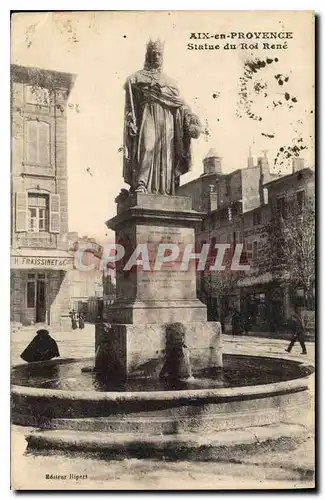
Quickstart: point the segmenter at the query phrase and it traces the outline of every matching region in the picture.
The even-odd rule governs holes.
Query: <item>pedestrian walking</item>
[[[244,326],[243,324],[244,334],[248,335],[247,334],[249,333],[251,326],[251,317],[246,313],[244,317]]]
[[[79,329],[84,329],[85,325],[85,322],[84,317],[82,313],[79,313],[78,316],[78,323]]]
[[[232,334],[234,335],[238,335],[242,333],[242,326],[241,315],[239,311],[235,308],[232,317]]]
[[[73,330],[77,329],[78,327],[76,316],[76,312],[73,310],[69,312],[69,314],[71,321],[71,325]]]
[[[41,329],[36,332],[36,335],[30,343],[26,348],[21,355],[22,359],[27,362],[48,361],[55,357],[59,357],[60,355],[56,341],[49,334],[48,330],[44,329]]]
[[[225,315],[222,311],[220,315],[220,319],[221,331],[223,335],[225,332]]]
[[[306,355],[307,353],[305,342],[304,331],[302,322],[301,317],[298,310],[295,310],[295,311],[292,315],[289,321],[288,327],[292,334],[292,337],[289,345],[287,349],[285,350],[290,353],[296,341],[299,341],[302,349],[301,355],[302,354]]]

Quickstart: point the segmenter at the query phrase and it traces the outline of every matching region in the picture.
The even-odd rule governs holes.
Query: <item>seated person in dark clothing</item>
[[[48,330],[42,329],[38,330],[36,335],[21,355],[22,359],[27,362],[46,361],[50,360],[55,357],[59,357],[60,356],[57,344],[55,340],[50,336]]]

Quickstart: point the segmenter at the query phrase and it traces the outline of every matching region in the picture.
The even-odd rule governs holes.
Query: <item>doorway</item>
[[[46,322],[46,287],[45,276],[43,279],[39,279],[39,277],[36,281],[36,322]]]

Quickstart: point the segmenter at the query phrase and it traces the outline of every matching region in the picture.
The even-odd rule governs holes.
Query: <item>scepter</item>
[[[130,135],[134,137],[137,135],[137,130],[135,113],[134,106],[132,90],[130,81],[129,79],[128,84],[129,93],[131,108],[132,121],[130,124]],[[131,173],[132,179],[132,185],[136,184],[136,170],[134,164],[135,149],[136,147],[135,140],[132,140],[132,151],[131,155],[132,163],[131,169],[132,175]]]
[[[131,107],[131,111],[133,123],[131,124],[131,128],[134,135],[138,134],[137,133],[137,130],[135,113],[133,100],[133,96],[131,86],[130,79],[128,82],[130,101]]]

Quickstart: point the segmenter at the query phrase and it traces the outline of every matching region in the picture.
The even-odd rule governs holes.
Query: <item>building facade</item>
[[[103,271],[101,268],[100,258],[90,251],[91,244],[96,244],[95,239],[85,236],[79,237],[77,233],[69,232],[69,243],[71,251],[74,255],[77,250],[81,251],[80,256],[74,260],[73,270],[70,273],[70,293],[71,309],[83,313],[87,321],[94,321],[96,318],[98,301],[103,299]],[[85,251],[82,250],[84,247]]]
[[[68,323],[69,301],[69,271],[72,265],[72,258],[68,251],[68,190],[67,167],[67,100],[74,81],[74,75],[35,68],[11,65],[11,152],[11,208],[11,323],[25,325],[39,323],[45,323],[59,329],[64,329]]]
[[[179,195],[193,197],[193,208],[206,213],[202,226],[197,230],[196,237],[198,248],[209,242],[212,246],[216,243],[228,243],[230,255],[238,242],[243,245],[242,262],[249,265],[249,269],[237,278],[232,277],[231,273],[205,272],[198,275],[198,293],[201,299],[207,303],[209,320],[222,319],[231,329],[231,314],[234,309],[240,310],[247,330],[259,332],[278,332],[286,328],[286,323],[296,304],[304,306],[300,297],[304,294],[301,289],[290,286],[287,269],[282,268],[280,273],[276,273],[273,262],[277,262],[277,257],[280,246],[279,239],[270,237],[271,228],[280,228],[279,212],[281,217],[285,214],[287,208],[293,201],[301,205],[306,203],[313,204],[314,196],[314,172],[309,168],[305,168],[303,160],[299,158],[293,159],[293,173],[281,177],[271,173],[266,155],[258,158],[256,166],[252,157],[248,158],[247,167],[228,174],[222,174],[221,159],[214,150],[210,150],[203,162],[203,174],[198,178],[180,187],[178,191]]]
[[[69,247],[71,252],[75,257],[76,251],[80,250],[80,256],[74,259],[73,268],[70,272],[70,296],[71,308],[78,312],[82,312],[86,320],[90,322],[95,322],[98,315],[101,315],[105,307],[109,306],[115,300],[115,270],[103,268],[102,255],[103,247],[97,243],[95,238],[91,238],[86,236],[81,237],[75,232],[69,232]]]
[[[215,150],[211,149],[203,161],[203,174],[198,178],[178,188],[178,195],[193,197],[193,209],[207,213],[200,229],[196,233],[197,243],[199,247],[208,242],[212,244],[219,243],[228,244],[230,248],[227,256],[232,257],[236,244],[243,244],[243,253],[251,258],[250,251],[251,245],[245,246],[244,224],[253,212],[257,212],[267,204],[267,191],[264,187],[265,182],[274,179],[275,175],[271,174],[266,156],[258,157],[256,165],[250,155],[247,161],[247,166],[227,174],[222,173],[222,160]],[[207,303],[209,320],[219,320],[221,315],[226,317],[226,323],[231,324],[231,310],[241,308],[241,297],[240,290],[234,277],[230,275],[226,276],[216,272],[202,274],[198,276],[199,287],[198,292],[201,299]],[[204,291],[205,284],[210,291]]]
[[[281,286],[283,298],[283,314],[286,319],[296,306],[302,309],[314,309],[315,281],[315,178],[313,169],[305,168],[301,158],[293,159],[293,172],[265,185],[268,190],[270,227],[269,244],[269,264],[274,282]],[[308,304],[306,300],[306,272],[310,282],[312,304]],[[288,238],[287,250],[283,243],[279,245],[282,238]]]
[[[270,211],[269,204],[265,204],[243,214],[242,221],[242,228],[243,242],[247,259],[250,269],[245,272],[245,276],[238,280],[237,284],[240,294],[240,302],[242,315],[246,318],[250,331],[270,331],[278,329],[283,322],[282,294],[274,287],[272,274],[269,267],[269,233]]]

